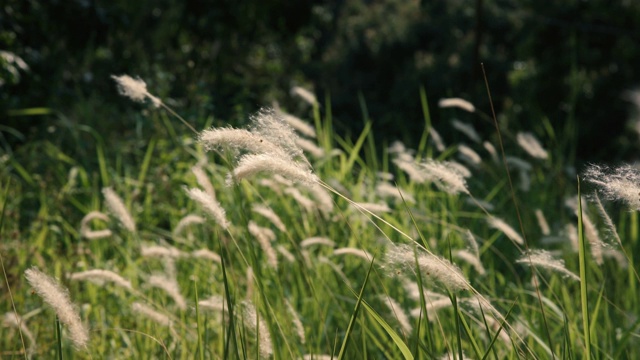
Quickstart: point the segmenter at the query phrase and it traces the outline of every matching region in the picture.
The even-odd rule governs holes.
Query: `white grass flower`
[[[508,165],[520,171],[524,171],[527,172],[532,170],[532,165],[528,162],[527,161],[517,157],[511,156],[506,156],[506,161]]]
[[[480,275],[484,275],[486,272],[479,258],[473,253],[469,251],[465,250],[458,250],[453,252],[453,256],[462,260],[474,267],[474,268]]]
[[[382,300],[389,309],[394,318],[395,317],[405,333],[405,334],[412,333],[413,327],[411,323],[407,314],[398,302],[394,299],[389,296],[382,296]]]
[[[8,312],[4,314],[2,322],[4,326],[12,327],[18,329],[22,334],[25,337],[29,340],[29,346],[27,350],[27,354],[29,359],[36,349],[36,343],[35,338],[33,334],[26,325],[25,320],[17,314],[13,312]]]
[[[375,191],[377,195],[384,198],[390,197],[395,199],[400,202],[404,200],[408,203],[415,203],[416,201],[414,197],[410,194],[389,183],[385,182],[381,182],[376,185]]]
[[[198,183],[215,202],[216,199],[216,194],[212,184],[209,179],[204,170],[201,166],[194,166],[191,170],[195,177]]]
[[[35,268],[30,268],[25,271],[25,275],[30,285],[35,291],[47,304],[53,308],[57,315],[60,322],[67,326],[69,330],[69,338],[77,348],[86,348],[89,341],[89,331],[82,322],[76,306],[71,301],[68,290],[61,285],[54,279],[41,272]]]
[[[256,204],[252,206],[252,211],[261,215],[268,219],[276,228],[283,232],[286,232],[286,227],[278,215],[269,207],[265,205],[260,204]]]
[[[583,197],[582,202],[582,221],[585,238],[586,238],[590,245],[591,254],[597,264],[602,266],[603,260],[603,250],[608,245],[602,241],[596,226],[589,217],[586,211],[586,202]],[[579,198],[576,196],[567,200],[565,204],[567,206],[574,211],[575,215],[578,216],[578,202]]]
[[[185,187],[184,189],[189,197],[193,200],[199,203],[212,218],[224,229],[228,229],[230,225],[226,218],[225,211],[219,203],[206,192],[200,189],[194,188],[189,189]]]
[[[539,142],[533,134],[526,132],[518,132],[516,139],[521,148],[527,152],[531,156],[535,158],[543,159],[547,159],[548,155],[547,151],[543,148]]]
[[[526,265],[539,267],[554,271],[560,273],[563,277],[568,278],[575,280],[580,281],[580,277],[568,270],[566,268],[563,260],[559,259],[554,259],[551,254],[547,251],[543,250],[531,250],[515,262],[520,263]]]
[[[394,174],[387,172],[378,171],[376,174],[377,178],[383,181],[393,181],[394,179]]]
[[[298,138],[300,139],[296,139],[296,145],[297,145],[304,151],[305,151],[310,154],[314,157],[317,158],[321,158],[325,156],[325,151],[317,145],[312,141],[306,139]]]
[[[308,137],[312,138],[316,138],[316,131],[314,127],[306,122],[292,115],[279,111],[279,116],[293,128],[301,134]]]
[[[258,344],[260,356],[266,358],[273,354],[271,336],[267,326],[264,320],[258,313],[254,305],[248,302],[243,302],[242,307],[243,311],[242,315],[244,324],[249,330],[258,335]]]
[[[136,231],[136,225],[132,217],[129,212],[126,208],[121,198],[116,194],[112,188],[108,187],[109,188],[103,188],[102,191],[107,206],[110,212],[118,219],[125,229],[133,233],[137,232]]]
[[[310,105],[315,107],[318,106],[318,102],[316,96],[310,91],[302,87],[298,86],[294,86],[291,90],[291,95],[293,95],[299,97],[304,101]]]
[[[524,245],[524,241],[520,234],[504,221],[496,217],[491,216],[486,219],[490,227],[498,230],[502,232],[510,239],[514,242],[520,245]]]
[[[423,171],[427,174],[427,178],[431,181],[441,190],[451,194],[464,193],[469,194],[464,178],[456,169],[446,162],[438,162],[434,160],[428,160],[420,165]]]
[[[482,160],[482,159],[479,154],[469,147],[461,143],[458,147],[458,154],[460,158],[461,159],[468,163],[468,164],[476,166],[481,164]]]
[[[466,239],[473,254],[479,259],[480,255],[478,243],[475,237],[471,231],[467,229],[464,234]]]
[[[420,249],[417,249],[417,265],[423,276],[436,282],[453,291],[471,289],[470,285],[458,267],[443,258],[439,257]],[[384,260],[388,267],[399,267],[409,271],[414,271],[416,267],[416,258],[413,247],[406,245],[390,245]]]
[[[164,290],[174,301],[179,309],[184,310],[188,307],[184,298],[180,292],[179,285],[176,278],[173,276],[168,276],[156,274],[149,277],[147,282],[149,286],[158,288]]]
[[[446,147],[440,134],[432,127],[430,127],[429,131],[430,137],[431,135],[431,140],[439,152],[443,152],[446,148]]]
[[[632,210],[636,211],[640,210],[640,170],[634,167],[627,165],[613,168],[597,165],[590,165],[584,175],[585,180],[596,185],[607,200],[611,200],[622,201]]]
[[[577,227],[572,223],[570,223],[565,226],[564,233],[565,237],[566,236],[569,241],[571,247],[574,252],[578,252],[579,248],[578,233]]]
[[[286,178],[295,182],[308,183],[314,183],[319,180],[312,172],[285,158],[279,157],[272,154],[249,154],[241,157],[236,167],[232,172],[232,176],[227,179],[227,184],[232,184],[234,180],[239,181],[243,179],[252,177],[259,173],[280,174]]]
[[[333,255],[337,256],[342,255],[351,255],[359,257],[367,261],[371,262],[373,258],[371,254],[368,252],[364,250],[360,249],[347,247],[343,247],[343,248],[336,249],[333,251]]]
[[[252,219],[248,225],[248,229],[250,234],[256,238],[266,256],[268,263],[272,268],[277,269],[278,263],[277,255],[270,242],[275,239],[275,235],[270,229],[258,226]]]
[[[316,204],[312,200],[305,196],[296,188],[292,187],[285,189],[284,193],[294,198],[298,205],[308,212],[312,212],[316,208]]]
[[[223,312],[227,312],[228,308],[226,303],[226,299],[222,296],[218,295],[213,295],[207,299],[198,301],[198,304],[201,308],[214,311]]]
[[[276,245],[276,249],[288,262],[293,263],[295,262],[295,256],[287,249],[283,246],[282,245],[278,245],[277,247]]]
[[[441,108],[447,108],[452,107],[459,108],[463,110],[471,113],[475,112],[475,108],[473,104],[466,100],[459,98],[444,98],[439,100],[438,105]]]
[[[191,255],[196,258],[204,259],[212,261],[220,264],[221,262],[221,256],[216,253],[208,249],[203,248],[192,252]]]
[[[155,107],[159,107],[163,104],[160,99],[152,95],[147,91],[147,87],[145,82],[139,78],[135,79],[128,75],[124,75],[118,76],[112,75],[111,78],[115,80],[118,86],[119,93],[124,96],[129,98],[134,101],[139,102],[144,102],[145,98],[149,98]]]
[[[404,144],[400,141],[396,140],[388,147],[387,151],[391,154],[400,154],[408,152]]]
[[[471,172],[468,168],[461,164],[455,161],[450,161],[446,162],[449,167],[460,175],[464,178],[468,178],[472,177],[472,173]]]
[[[536,209],[535,212],[536,217],[540,228],[543,235],[546,236],[550,235],[551,231],[544,214],[541,209]]]
[[[112,234],[111,230],[107,229],[99,230],[92,230],[89,224],[93,219],[101,220],[107,222],[109,221],[109,217],[105,214],[98,211],[92,211],[83,217],[81,224],[80,232],[81,236],[90,240],[102,238],[111,236]]]
[[[334,203],[332,195],[322,186],[318,183],[303,183],[304,186],[309,192],[316,201],[317,206],[320,211],[326,216],[332,213],[334,209]]]
[[[306,338],[303,324],[298,313],[287,299],[285,299],[285,303],[288,311],[290,314],[292,318],[293,326],[296,331],[296,333],[299,338],[301,343],[304,344],[306,343]]]
[[[490,142],[486,141],[484,143],[483,141],[483,146],[487,151],[490,155],[495,164],[501,163],[500,162],[497,151],[493,145]]]
[[[132,290],[131,282],[125,279],[116,273],[108,270],[93,269],[81,272],[72,273],[68,277],[70,280],[89,281],[99,285],[102,285],[107,282],[110,282],[120,287],[130,290]]]
[[[189,214],[181,219],[176,226],[172,232],[176,235],[181,234],[184,229],[188,226],[194,224],[202,224],[206,221],[203,217],[197,215],[191,214]]]
[[[277,114],[273,109],[263,108],[258,112],[251,116],[252,126],[251,131],[262,137],[267,141],[271,142],[288,154],[290,158],[301,160],[306,166],[310,165],[303,153],[302,149],[298,146],[297,141],[299,138],[292,127],[281,118]],[[297,165],[302,167],[302,163]]]
[[[335,242],[327,238],[323,237],[310,237],[300,242],[300,247],[303,248],[307,248],[311,246],[318,245],[333,247],[335,246]]]
[[[415,162],[411,161],[412,162],[399,159],[394,159],[393,162],[399,169],[403,171],[409,176],[410,180],[416,183],[423,183],[427,181],[428,177],[422,169]]]
[[[317,261],[321,264],[325,264],[329,266],[340,278],[343,282],[349,286],[350,286],[351,282],[344,272],[342,271],[342,267],[333,262],[332,260],[328,258],[323,256],[319,256]]]
[[[184,256],[184,253],[177,249],[173,247],[166,247],[153,245],[151,246],[141,246],[141,257],[146,258],[170,258],[175,259]]]
[[[132,312],[142,315],[147,318],[163,326],[169,327],[173,326],[170,317],[155,310],[149,306],[145,304],[138,302],[134,302],[132,305]]]
[[[203,144],[205,149],[209,150],[217,148],[227,148],[237,150],[243,150],[257,154],[261,153],[276,154],[280,157],[290,158],[290,155],[277,145],[260,135],[245,129],[223,128],[217,128],[215,129],[205,130],[200,133],[198,138],[199,142]]]
[[[453,127],[464,134],[471,140],[478,144],[481,143],[481,138],[471,124],[464,123],[456,119],[453,119],[452,122]]]

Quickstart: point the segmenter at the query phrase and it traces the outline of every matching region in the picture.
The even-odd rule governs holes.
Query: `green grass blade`
[[[583,324],[583,334],[585,346],[585,359],[591,359],[590,323],[589,319],[588,298],[588,288],[586,262],[586,243],[583,228],[581,196],[580,185],[580,177],[577,178],[578,198],[578,230],[579,252],[579,265],[580,279],[581,301]]]
[[[362,305],[365,310],[375,319],[378,324],[382,326],[387,333],[392,339],[395,344],[402,353],[405,359],[414,359],[414,357],[409,349],[397,332],[393,330],[393,329],[369,304],[362,300]]]
[[[345,336],[342,343],[341,348],[338,355],[338,360],[343,359],[346,353],[348,342],[358,315],[359,309],[362,303],[363,294],[369,279],[369,277],[373,268],[374,259],[372,259],[371,263],[368,270],[359,294],[357,298],[356,304],[352,313],[347,329]]]

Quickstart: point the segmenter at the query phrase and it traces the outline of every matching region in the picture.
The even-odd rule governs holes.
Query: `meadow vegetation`
[[[630,166],[574,169],[563,151],[573,146],[544,119],[537,129],[505,127],[486,109],[479,109],[459,98],[427,99],[424,91],[415,91],[423,110],[424,130],[416,150],[399,143],[375,143],[365,105],[363,109],[364,131],[352,139],[336,135],[332,128],[332,108],[300,88],[294,91],[303,105],[297,117],[277,107],[246,115],[250,126],[235,129],[209,117],[206,128],[194,130],[138,78],[113,76],[123,95],[148,104],[145,115],[148,142],[132,141],[124,146],[96,140],[96,152],[72,158],[48,141],[4,157],[0,180],[2,205],[1,239],[3,317],[0,356],[10,358],[234,359],[239,358],[307,359],[521,359],[640,358],[637,257],[640,253],[638,219],[640,184],[638,170]],[[452,120],[457,133],[440,135],[430,121],[433,111]]]

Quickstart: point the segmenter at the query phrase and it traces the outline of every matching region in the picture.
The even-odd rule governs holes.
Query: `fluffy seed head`
[[[584,175],[585,180],[596,185],[606,200],[622,201],[632,210],[636,211],[640,210],[640,169],[626,165],[614,168],[597,165],[591,165],[586,171]]]
[[[178,283],[174,276],[168,276],[156,274],[149,277],[147,283],[149,286],[158,288],[164,290],[174,301],[179,309],[185,310],[187,306],[186,302],[180,291]]]
[[[475,142],[479,144],[481,142],[481,138],[471,124],[464,123],[456,119],[455,118],[452,122],[453,127],[464,134],[470,139]]]
[[[428,160],[421,164],[420,164],[424,172],[427,179],[431,181],[441,190],[451,194],[464,193],[469,194],[464,177],[458,172],[456,168],[452,166],[447,162],[440,162],[433,160]]]
[[[355,248],[341,248],[333,250],[333,255],[353,255],[361,258],[365,260],[370,262],[373,258],[371,254],[364,250]]]
[[[199,203],[212,218],[224,229],[228,229],[229,225],[225,215],[225,211],[222,207],[219,202],[215,201],[211,196],[204,191],[200,189],[193,188],[189,189],[185,187],[187,194],[191,199]]]
[[[543,250],[532,250],[525,254],[519,259],[515,262],[531,266],[535,266],[543,268],[557,272],[563,275],[563,277],[567,277],[575,280],[580,281],[580,279],[577,275],[566,269],[565,265],[563,260],[559,259],[554,259],[551,254],[547,251]]]
[[[541,209],[536,209],[535,212],[536,217],[540,228],[543,235],[546,236],[550,235],[550,229],[545,217],[544,214]]]
[[[232,176],[227,179],[227,185],[232,184],[234,179],[238,181],[243,179],[252,177],[259,173],[280,174],[286,178],[295,182],[308,183],[318,182],[318,178],[310,171],[285,158],[274,156],[271,154],[249,154],[241,157],[236,167],[233,171]]]
[[[134,302],[132,305],[132,309],[134,313],[138,313],[163,326],[171,327],[172,322],[170,318],[166,315],[159,312],[147,305],[139,302]]]
[[[89,213],[82,219],[80,232],[83,237],[91,240],[101,238],[108,237],[112,235],[112,231],[108,229],[98,230],[92,230],[89,224],[92,220],[96,219],[108,222],[109,218],[107,215],[98,211],[93,211]]]
[[[300,242],[300,247],[305,248],[316,245],[321,245],[330,247],[334,247],[335,246],[335,242],[327,238],[321,237],[312,237],[304,240]]]
[[[201,224],[205,222],[205,219],[197,215],[191,214],[189,214],[181,219],[176,226],[173,231],[174,234],[181,234],[182,231],[188,226],[192,224]]]
[[[443,258],[442,258],[417,248],[417,264],[423,276],[433,280],[452,291],[469,289],[470,285],[458,267]],[[414,253],[414,249],[408,245],[393,245],[388,248],[385,258],[385,262],[388,267],[394,267],[413,272],[416,266],[416,257]]]
[[[517,141],[521,148],[527,152],[531,156],[535,158],[544,159],[548,159],[548,153],[541,145],[534,135],[530,133],[519,132],[517,135]]]
[[[217,263],[221,263],[221,260],[220,255],[210,250],[206,249],[201,249],[192,252],[192,256],[196,258],[199,258],[209,260]]]
[[[498,230],[502,232],[510,239],[516,243],[520,245],[524,245],[524,241],[522,237],[510,226],[506,222],[501,219],[492,216],[487,218],[487,221],[490,227]]]
[[[83,271],[70,274],[68,278],[71,280],[85,281],[84,280],[90,281],[99,285],[102,285],[106,282],[110,282],[116,285],[124,288],[130,290],[132,289],[131,282],[121,277],[121,276],[114,272],[107,270],[94,269],[94,270]]]
[[[152,257],[169,258],[173,259],[178,258],[185,255],[179,250],[173,247],[169,247],[157,246],[141,246],[141,256],[145,258]]]
[[[136,80],[128,75],[124,75],[118,76],[112,75],[111,78],[115,80],[118,86],[118,89],[120,94],[129,98],[134,101],[139,102],[144,102],[145,98],[151,100],[155,107],[160,107],[162,103],[158,98],[150,94],[147,90],[146,83],[142,80],[138,78]]]
[[[473,104],[466,100],[459,98],[444,98],[439,100],[438,105],[441,108],[455,107],[471,113],[475,112],[475,108]]]
[[[113,189],[109,187],[110,188],[103,188],[102,191],[107,206],[109,210],[120,222],[124,228],[133,233],[137,232],[136,231],[136,226],[134,221],[132,217],[126,208],[121,198],[117,195]]]
[[[254,305],[248,302],[242,302],[243,320],[246,327],[251,331],[258,334],[258,343],[260,356],[267,359],[273,352],[271,337],[267,326],[263,318],[258,314]]]
[[[482,159],[479,154],[469,147],[461,143],[458,147],[459,157],[463,160],[472,165],[477,165],[481,164],[482,160]]]
[[[394,299],[388,296],[386,296],[381,299],[389,309],[393,317],[395,317],[405,333],[408,334],[412,332],[413,328],[408,316],[400,304]]]
[[[279,111],[278,115],[293,128],[303,135],[308,136],[306,137],[316,138],[316,133],[315,128],[306,122],[292,115]]]
[[[86,348],[89,341],[89,334],[88,330],[82,322],[76,307],[71,300],[67,289],[63,287],[54,279],[41,272],[35,268],[30,268],[24,272],[28,282],[35,291],[47,304],[53,308],[61,322],[67,326],[69,330],[69,338],[77,348]]]
[[[275,235],[270,229],[258,226],[252,219],[248,225],[248,229],[250,234],[256,238],[266,256],[268,263],[272,268],[277,269],[278,263],[277,255],[274,249],[270,243],[275,239]]]
[[[318,102],[316,96],[310,91],[304,88],[297,86],[296,86],[291,89],[291,94],[299,97],[307,103],[313,106],[318,106]]]
[[[439,152],[443,152],[446,148],[441,136],[433,127],[430,127],[429,132],[432,141]]]

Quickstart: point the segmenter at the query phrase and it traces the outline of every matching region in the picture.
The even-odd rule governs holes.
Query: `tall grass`
[[[640,349],[636,345],[640,326],[634,258],[638,251],[636,213],[610,206],[607,219],[596,217],[603,205],[581,202],[571,172],[560,171],[564,155],[559,149],[542,147],[549,135],[522,128],[516,135],[497,124],[497,135],[457,145],[444,129],[432,129],[430,110],[424,90],[416,100],[422,102],[425,128],[417,151],[396,143],[379,158],[365,99],[361,97],[365,127],[353,140],[332,133],[331,107],[308,97],[308,126],[296,122],[297,133],[282,120],[282,110],[254,114],[248,129],[231,129],[221,123],[196,137],[184,135],[167,120],[175,113],[138,83],[138,100],[150,99],[156,108],[148,113],[152,141],[134,143],[131,148],[97,146],[97,155],[57,156],[64,161],[41,160],[44,171],[20,166],[21,153],[13,154],[1,172],[3,211],[0,251],[7,290],[0,294],[6,310],[22,319],[21,326],[5,320],[0,339],[0,356],[29,357],[219,359],[254,358],[342,358],[455,359],[584,358],[640,357]],[[28,286],[24,273],[34,266],[58,280],[69,292],[90,335],[86,348],[74,348],[66,327],[56,328],[55,315]],[[461,119],[453,128],[471,141],[478,117],[491,117],[459,98],[440,101],[442,116]],[[617,240],[601,239],[602,262],[591,261],[586,247],[600,246],[582,233],[582,218],[589,215],[600,236],[615,227]],[[322,150],[308,158],[297,145],[310,142]],[[434,130],[443,135],[445,148],[434,142]],[[502,148],[504,156],[499,162],[493,149]],[[22,336],[26,328],[35,336]]]

